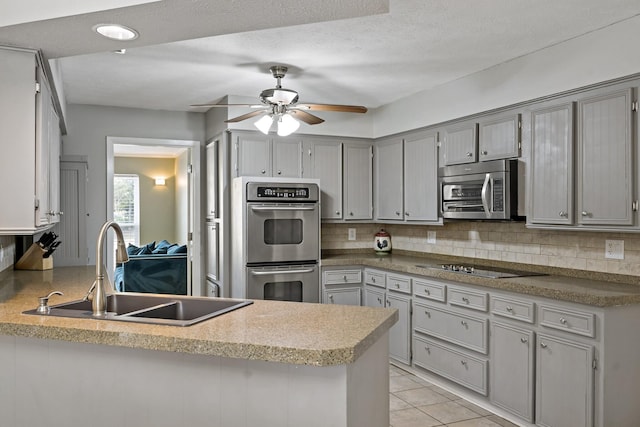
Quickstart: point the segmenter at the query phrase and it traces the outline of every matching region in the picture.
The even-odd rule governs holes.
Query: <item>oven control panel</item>
[[[277,184],[269,183],[249,182],[247,185],[247,201],[276,201],[299,202],[318,202],[319,190],[317,184],[297,183],[287,183]]]

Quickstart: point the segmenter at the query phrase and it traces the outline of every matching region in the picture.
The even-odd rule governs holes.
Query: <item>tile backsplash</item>
[[[0,272],[12,266],[14,262],[15,254],[15,238],[12,236],[0,236]]]
[[[322,224],[322,250],[373,249],[374,234],[382,228],[391,234],[392,249],[443,255],[512,262],[629,275],[640,276],[640,234],[544,230],[528,229],[523,222],[508,223],[504,222],[449,222],[442,226],[379,224]],[[624,260],[605,258],[605,240],[624,240]],[[430,230],[436,234],[436,244],[427,243],[427,234]],[[348,228],[356,229],[356,240],[348,240]]]

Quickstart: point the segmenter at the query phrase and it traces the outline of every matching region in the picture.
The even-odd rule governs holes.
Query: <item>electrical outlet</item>
[[[354,228],[349,228],[348,231],[348,240],[352,241],[356,240],[356,229]]]
[[[624,240],[605,240],[605,258],[614,259],[624,259]]]
[[[436,231],[428,231],[427,234],[427,244],[436,244]]]

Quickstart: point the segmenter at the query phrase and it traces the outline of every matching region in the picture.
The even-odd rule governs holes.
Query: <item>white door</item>
[[[78,159],[70,162],[63,159],[60,163],[60,204],[61,210],[64,214],[60,217],[60,221],[53,230],[59,235],[59,240],[62,242],[54,254],[54,266],[76,266],[88,264],[88,255],[86,221],[86,191],[88,164],[86,160]]]

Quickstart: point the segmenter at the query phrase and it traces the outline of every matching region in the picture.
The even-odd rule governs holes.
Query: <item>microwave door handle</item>
[[[448,204],[445,206],[453,208],[468,208],[485,207],[485,205],[483,204]]]
[[[484,208],[486,217],[489,218],[491,217],[491,210],[490,199],[492,190],[491,186],[492,188],[491,177],[488,172],[485,176],[484,182],[482,187],[481,194],[482,204]]]
[[[252,211],[310,211],[315,210],[315,204],[310,206],[252,206],[250,207]]]
[[[251,271],[251,275],[256,276],[264,276],[278,274],[298,274],[311,273],[315,271],[315,268],[311,268],[309,269],[287,270],[279,270],[257,271]]]

